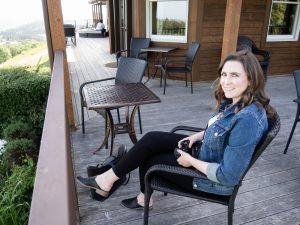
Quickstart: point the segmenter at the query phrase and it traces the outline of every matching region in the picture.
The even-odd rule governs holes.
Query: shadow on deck
[[[293,78],[289,76],[278,76],[268,78],[267,92],[271,99],[271,103],[277,110],[281,118],[281,130],[269,147],[248,173],[237,196],[234,217],[234,224],[250,224],[255,225],[262,224],[299,224],[300,218],[300,150],[299,146],[300,130],[296,128],[287,156],[282,154],[285,145],[296,113],[296,104],[291,101],[296,95]],[[137,134],[139,138],[147,132],[155,130],[168,131],[175,126],[180,124],[204,127],[214,106],[213,96],[211,88],[212,82],[195,82],[194,94],[190,94],[190,89],[185,87],[183,82],[177,81],[168,81],[168,85],[166,95],[162,95],[162,89],[159,85],[159,79],[153,79],[146,85],[162,99],[161,103],[141,106],[143,128],[144,134]],[[227,207],[174,195],[163,196],[163,193],[155,192],[154,197],[154,208],[150,213],[149,224],[161,224],[165,225],[178,224],[226,224],[227,218]],[[139,191],[138,170],[132,172],[129,184],[118,189],[110,198],[103,202],[92,200],[89,196],[89,190],[77,185],[78,201],[80,213],[81,224],[120,224],[141,225],[143,220],[143,211],[133,211],[120,207],[120,200],[134,196]],[[91,154],[101,143],[104,133],[104,122],[102,118],[90,116],[86,123],[86,133],[82,135],[80,125],[78,130],[72,133],[72,146],[76,175],[86,175],[86,166],[99,164],[108,154],[108,150],[104,149],[97,155]],[[77,98],[79,82],[89,79],[93,79],[97,76],[109,76],[114,74],[113,69],[103,67],[104,63],[115,58],[107,53],[103,54],[102,61],[101,61],[88,50],[79,54],[83,59],[85,55],[90,60],[83,62],[75,61],[69,65],[70,73],[72,78],[73,98]],[[115,144],[116,149],[121,143],[125,144],[130,148],[132,144],[127,134],[116,135]],[[90,46],[92,50],[96,44],[82,43],[79,37],[78,43],[74,50],[80,50],[80,45]],[[101,50],[94,48],[94,53],[101,55]],[[98,39],[92,40],[84,39],[84,41],[102,41],[106,39]],[[78,102],[73,100],[74,108],[78,107]],[[86,74],[94,74],[86,79]],[[75,52],[77,61],[79,58]]]

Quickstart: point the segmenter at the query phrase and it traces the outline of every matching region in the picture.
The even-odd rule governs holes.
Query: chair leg
[[[164,90],[163,94],[165,95],[166,84],[166,80],[167,72],[165,70],[164,75]]]
[[[192,72],[190,72],[190,76],[191,88],[191,92],[193,95],[193,81]]]
[[[186,88],[188,86],[187,75],[186,71],[185,74]]]
[[[84,110],[82,104],[81,105],[81,114],[82,128],[82,133],[85,133],[85,127],[84,114]]]
[[[107,125],[108,127],[107,118],[107,113],[105,113],[105,137],[107,134]],[[108,138],[105,144],[106,149],[108,149]]]
[[[148,225],[149,210],[149,206],[151,194],[150,195],[151,191],[150,184],[148,184],[150,183],[146,184],[145,191],[144,208],[144,223],[142,224],[147,225]]]
[[[122,122],[120,120],[120,112],[118,107],[117,109],[118,123]]]
[[[162,86],[162,82],[163,76],[165,72],[161,66],[161,70],[160,73],[161,71],[160,76],[160,88]]]
[[[299,122],[300,118],[299,119],[300,115],[300,104],[298,104],[297,109],[297,111],[293,126],[292,125],[292,129],[287,142],[286,146],[284,150],[284,154],[286,154],[291,140],[295,129],[298,122]]]
[[[234,209],[234,205],[231,205],[231,203],[228,207],[228,225],[232,225],[233,223],[233,217]]]
[[[142,134],[142,123],[141,118],[140,105],[138,108],[138,116],[139,122],[140,134]]]

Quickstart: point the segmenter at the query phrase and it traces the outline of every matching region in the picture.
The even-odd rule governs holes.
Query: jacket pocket
[[[228,131],[229,130],[220,124],[219,123],[215,123],[213,128],[211,131],[208,143],[210,149],[214,151],[222,151],[223,149],[224,144]]]

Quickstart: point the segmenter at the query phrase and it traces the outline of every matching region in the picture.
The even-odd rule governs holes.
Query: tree
[[[3,46],[0,46],[0,64],[6,61],[10,58],[11,58],[11,55],[9,49]]]

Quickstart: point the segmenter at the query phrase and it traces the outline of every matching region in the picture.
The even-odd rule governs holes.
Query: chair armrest
[[[81,102],[82,104],[83,102],[83,90],[84,86],[85,86],[89,84],[100,82],[111,80],[113,80],[116,78],[114,77],[109,77],[111,78],[107,78],[98,80],[89,81],[84,83],[80,85],[79,91]]]
[[[168,67],[168,64],[173,63],[182,64],[186,64],[186,60],[179,60],[171,59],[167,59],[167,60],[164,66],[166,67],[164,68]]]
[[[183,167],[173,166],[162,164],[158,164],[149,168],[145,176],[145,182],[147,182],[153,173],[162,172],[174,174],[183,175],[195,178],[200,178],[207,179],[207,176],[203,173],[195,169],[187,168]]]
[[[270,52],[256,48],[257,49],[254,49],[253,53],[259,55],[261,55],[263,57],[263,61],[265,61],[269,62],[270,58]]]
[[[173,128],[170,132],[171,133],[173,133],[180,130],[186,131],[199,132],[205,130],[204,128],[193,127],[189,126],[184,126],[180,125],[182,126],[177,126]]]
[[[139,57],[139,56],[143,54],[147,54],[149,52],[145,51],[140,51],[138,54],[138,59]]]
[[[130,51],[131,50],[127,49],[125,50],[121,50],[116,52],[116,58],[118,59],[122,54],[123,53]]]

